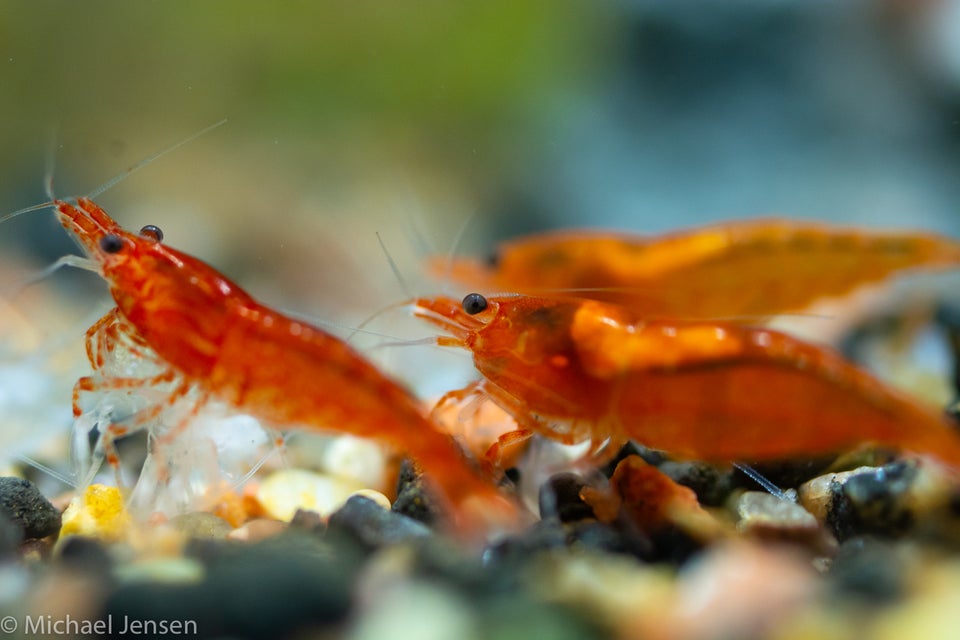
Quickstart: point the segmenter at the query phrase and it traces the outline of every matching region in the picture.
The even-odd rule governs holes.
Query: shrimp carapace
[[[482,393],[512,414],[525,435],[537,433],[569,444],[590,440],[596,448],[631,440],[687,458],[728,462],[818,455],[874,443],[931,455],[960,468],[960,438],[952,420],[889,387],[831,350],[809,344],[777,331],[728,323],[650,320],[622,307],[591,300],[523,296],[485,297],[473,293],[461,302],[447,297],[416,299],[414,314],[444,329],[449,335],[438,338],[438,344],[468,348],[483,379],[473,387],[449,394],[448,401]]]
[[[879,282],[907,269],[941,269],[960,266],[960,242],[939,235],[914,232],[885,232],[782,219],[763,219],[732,222],[652,237],[582,230],[559,231],[520,238],[500,245],[492,261],[435,259],[432,271],[473,287],[539,295],[560,293],[619,304],[640,313],[663,318],[703,319],[763,316],[802,310],[818,299],[843,295],[862,285]]]
[[[195,388],[201,398],[218,398],[276,428],[296,427],[339,431],[378,440],[400,453],[410,454],[423,468],[428,479],[453,506],[455,515],[475,523],[484,518],[501,525],[516,516],[514,505],[474,469],[451,438],[422,414],[419,401],[406,389],[380,371],[341,340],[316,327],[262,305],[211,266],[163,244],[161,230],[149,224],[136,234],[125,231],[89,198],[79,198],[76,205],[60,200],[54,202],[60,223],[75,237],[108,283],[117,307],[88,331],[88,354],[95,369],[102,365],[101,349],[108,348],[120,336],[126,336],[150,353],[165,372],[154,379],[178,383],[174,396]],[[78,383],[77,392],[131,385],[125,380],[85,378]],[[464,513],[468,509],[488,509],[488,513]]]

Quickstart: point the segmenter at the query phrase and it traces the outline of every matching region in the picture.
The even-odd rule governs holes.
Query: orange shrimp
[[[567,444],[590,441],[594,452],[631,440],[684,457],[710,461],[751,461],[834,452],[869,442],[931,455],[960,468],[960,437],[953,422],[887,386],[831,350],[808,344],[777,331],[728,323],[650,320],[622,307],[589,300],[519,296],[486,298],[472,293],[459,302],[446,297],[417,299],[413,314],[443,328],[450,335],[438,337],[438,344],[470,349],[482,381],[444,396],[440,404],[484,394],[513,415],[521,429],[502,436],[487,454],[493,464],[501,448],[537,433]]]
[[[137,234],[123,230],[104,210],[88,198],[79,198],[76,205],[58,199],[53,202],[60,224],[78,240],[94,267],[107,281],[117,306],[87,331],[87,352],[94,370],[103,366],[105,353],[122,340],[157,360],[162,372],[148,380],[86,377],[76,383],[73,411],[79,415],[78,397],[81,392],[172,382],[171,402],[195,389],[202,403],[214,397],[271,425],[337,430],[377,440],[418,460],[442,496],[457,508],[455,515],[469,519],[476,514],[464,512],[479,505],[489,510],[490,524],[500,517],[505,524],[513,515],[513,505],[472,468],[453,441],[422,414],[418,400],[341,341],[322,330],[264,306],[210,266],[162,243],[159,229],[148,225]]]
[[[500,247],[491,266],[468,260],[433,262],[433,270],[475,287],[541,295],[565,290],[568,294],[619,304],[653,317],[699,319],[761,316],[802,310],[819,298],[839,296],[865,284],[881,281],[902,270],[960,267],[960,243],[934,234],[872,232],[817,223],[771,219],[734,222],[652,237],[585,231],[566,231],[536,235],[508,242]]]

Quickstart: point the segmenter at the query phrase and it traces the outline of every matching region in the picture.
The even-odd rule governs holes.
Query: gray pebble
[[[0,513],[16,525],[22,528],[24,538],[29,539],[46,537],[59,531],[61,524],[61,514],[39,491],[35,485],[28,480],[12,477],[0,477]]]

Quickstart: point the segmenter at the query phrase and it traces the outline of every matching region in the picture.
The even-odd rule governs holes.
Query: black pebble
[[[502,595],[477,604],[479,618],[484,620],[483,637],[507,640],[548,639],[555,640],[587,640],[614,637],[613,629],[602,627],[598,616],[591,616],[588,612],[567,606],[539,601],[523,592]]]
[[[889,537],[898,537],[907,531],[914,523],[913,515],[903,506],[903,496],[908,490],[916,475],[916,467],[903,461],[892,463],[871,471],[852,476],[842,484],[833,481],[830,486],[831,499],[827,515],[827,522],[836,538],[841,542],[854,536],[865,534],[871,534]]]
[[[73,535],[61,540],[59,551],[56,557],[59,564],[65,567],[93,573],[109,574],[113,561],[106,547],[99,541],[93,538],[77,535]]]
[[[658,466],[666,460],[665,455],[661,452],[646,448],[632,441],[628,441],[609,462],[602,467],[599,471],[606,477],[611,477],[621,461],[632,455],[639,455],[646,462],[654,466]]]
[[[520,574],[518,565],[490,563],[488,554],[467,554],[450,539],[440,536],[435,536],[425,540],[416,547],[414,574],[421,578],[425,578],[434,583],[449,585],[465,595],[468,600],[474,603],[478,603],[494,594],[505,593],[515,594],[520,588]]]
[[[292,529],[297,529],[316,534],[321,534],[326,530],[326,526],[320,514],[313,511],[298,508],[289,524]]]
[[[893,602],[904,594],[902,563],[893,551],[890,545],[870,537],[854,537],[841,544],[830,568],[828,575],[833,588],[846,595],[850,595],[880,604]]]
[[[567,546],[567,533],[559,519],[553,517],[540,520],[523,532],[500,540],[488,547],[484,555],[487,562],[494,565],[501,563],[508,566],[522,566],[537,553],[542,551],[563,548]]]
[[[61,514],[39,491],[35,485],[29,481],[13,477],[0,477],[0,512],[16,525],[21,526],[25,539],[42,538],[58,532],[61,525]]]
[[[206,553],[206,575],[200,583],[179,585],[152,583],[126,584],[115,590],[107,599],[101,618],[111,617],[115,625],[126,616],[133,620],[172,620],[195,621],[199,637],[226,637],[262,639],[300,637],[308,631],[336,628],[348,616],[352,606],[351,588],[357,568],[352,558],[348,561],[320,543],[314,535],[280,535],[255,545],[232,545],[217,541],[206,541],[206,547],[217,547],[216,553]]]
[[[705,506],[723,506],[734,486],[734,474],[733,469],[721,471],[717,466],[700,462],[684,462],[666,461],[659,465],[658,469],[677,483],[690,489],[695,492],[699,503]]]
[[[0,513],[0,557],[13,554],[18,550],[20,544],[24,538],[23,529],[4,514]]]
[[[344,535],[358,542],[365,548],[369,550],[431,536],[431,529],[422,523],[404,515],[384,508],[371,499],[361,496],[352,496],[342,507],[329,517],[327,529],[329,536]]]
[[[412,462],[406,459],[401,464],[397,488],[397,497],[392,506],[391,510],[430,526],[434,525],[442,515],[437,502],[426,487],[421,475],[416,470]]]
[[[629,555],[645,561],[654,556],[654,549],[651,540],[645,535],[634,528],[615,527],[596,521],[585,520],[571,525],[568,537],[570,546],[608,553]]]
[[[571,472],[557,473],[539,488],[539,510],[541,518],[555,516],[559,518],[561,522],[571,522],[594,517],[593,509],[580,498],[580,490],[588,485],[580,475]]]

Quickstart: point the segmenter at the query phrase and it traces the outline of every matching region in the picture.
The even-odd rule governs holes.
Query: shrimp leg
[[[106,361],[106,355],[113,352],[118,345],[124,343],[131,354],[139,357],[146,358],[149,351],[149,345],[120,314],[118,308],[114,307],[88,329],[85,336],[85,349],[89,361],[94,368],[98,370],[104,368]]]

